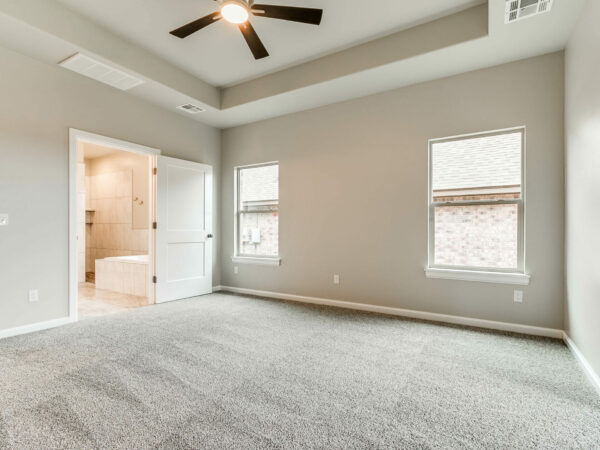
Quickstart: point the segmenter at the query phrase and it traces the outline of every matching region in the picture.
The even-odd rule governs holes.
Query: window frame
[[[265,265],[272,265],[276,266],[280,265],[281,260],[279,254],[279,223],[278,226],[278,255],[249,255],[240,253],[240,240],[239,233],[241,216],[244,212],[240,210],[240,203],[239,201],[240,195],[239,191],[240,187],[240,174],[241,170],[248,169],[279,165],[279,161],[271,161],[267,162],[247,165],[235,166],[234,169],[234,224],[233,230],[234,236],[234,250],[232,260],[235,263]],[[278,208],[277,212],[279,213],[279,197],[278,200]],[[266,211],[263,213],[272,213],[272,211]]]
[[[529,284],[529,276],[525,274],[525,261],[526,207],[526,126],[521,126],[506,129],[466,134],[444,138],[432,139],[428,140],[428,263],[426,271],[428,278],[442,278],[477,281],[506,283],[511,284]],[[483,200],[475,200],[440,202],[433,202],[433,164],[432,153],[434,144],[491,136],[495,136],[514,133],[521,132],[521,199]],[[464,266],[435,264],[435,208],[442,206],[502,205],[505,204],[518,204],[517,268],[497,268],[481,266]]]

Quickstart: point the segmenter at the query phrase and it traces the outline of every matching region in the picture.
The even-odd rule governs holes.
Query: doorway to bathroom
[[[159,150],[70,128],[69,137],[69,315],[72,322],[81,317],[92,317],[149,305],[199,296],[212,293],[213,235],[213,169],[209,165],[160,155]]]
[[[157,154],[149,149],[143,152],[139,149],[126,149],[107,139],[78,139],[77,146],[77,313],[80,318],[103,315],[154,304],[154,291],[151,281],[153,274],[153,243],[152,228],[154,213],[154,194],[153,171]]]

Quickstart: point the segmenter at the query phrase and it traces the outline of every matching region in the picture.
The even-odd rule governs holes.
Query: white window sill
[[[235,256],[231,258],[234,263],[243,264],[265,265],[268,266],[281,266],[281,259],[272,257],[253,257],[239,256]]]
[[[471,270],[443,269],[439,268],[425,268],[426,278],[444,279],[481,282],[501,284],[522,285],[529,285],[530,281],[530,275],[521,273],[499,272],[491,272]]]

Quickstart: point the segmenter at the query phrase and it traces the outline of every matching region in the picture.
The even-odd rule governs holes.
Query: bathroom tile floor
[[[90,283],[80,283],[78,289],[78,314],[81,319],[109,314],[149,305],[149,301],[147,297],[140,297],[111,291],[96,289],[94,284]]]

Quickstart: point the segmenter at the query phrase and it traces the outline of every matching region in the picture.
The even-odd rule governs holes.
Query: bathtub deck
[[[135,296],[149,297],[149,285],[150,279],[149,264],[147,259],[143,260],[143,256],[133,256],[129,257],[114,257],[95,260],[95,283],[97,288],[110,291],[118,292]]]

